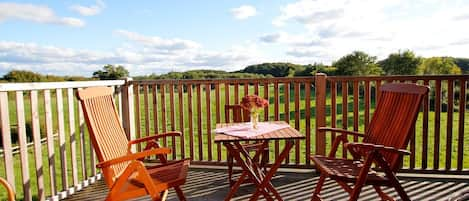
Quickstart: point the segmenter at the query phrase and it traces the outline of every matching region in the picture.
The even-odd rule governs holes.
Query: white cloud
[[[422,56],[440,56],[444,55],[469,57],[464,49],[469,48],[467,41],[467,35],[469,35],[469,27],[462,25],[469,23],[467,12],[469,5],[463,1],[432,1],[418,0],[414,1],[392,0],[337,0],[333,1],[325,0],[300,0],[281,7],[281,14],[273,19],[272,24],[283,30],[298,30],[288,28],[299,25],[305,29],[297,32],[283,31],[263,35],[258,39],[266,44],[275,44],[286,45],[284,54],[295,59],[302,60],[306,58],[317,58],[321,60],[330,62],[350,53],[355,50],[361,50],[383,59],[389,54],[400,49],[410,49]]]
[[[86,6],[78,5],[74,5],[69,8],[77,12],[81,15],[86,16],[93,16],[99,14],[105,6],[104,2],[101,0],[97,0],[95,5]]]
[[[30,21],[38,23],[51,24],[67,25],[68,26],[81,27],[85,25],[85,22],[81,20],[76,18],[64,17],[60,17],[56,16],[54,12],[50,8],[46,6],[29,4],[13,3],[0,3],[0,21],[15,20],[19,20]]]
[[[247,19],[247,18],[255,16],[257,12],[255,7],[248,5],[242,5],[242,6],[235,8],[231,9],[231,12],[232,14],[235,18],[240,20]]]
[[[13,69],[18,69],[31,70],[43,73],[50,73],[64,75],[76,75],[91,76],[91,73],[101,68],[106,64],[115,64],[124,65],[132,75],[139,75],[155,73],[159,74],[174,70],[183,71],[197,69],[215,69],[228,71],[237,70],[252,64],[258,63],[263,57],[256,45],[248,42],[241,44],[219,51],[213,51],[205,49],[198,43],[190,40],[180,39],[166,39],[155,36],[148,36],[137,33],[124,30],[119,30],[114,32],[129,40],[120,47],[106,52],[101,51],[81,50],[51,46],[44,46],[33,43],[25,43],[4,41],[0,41],[0,73],[5,73]]]

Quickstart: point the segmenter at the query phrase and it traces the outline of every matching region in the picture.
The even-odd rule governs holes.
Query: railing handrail
[[[17,83],[8,83],[0,84],[0,92],[14,91],[29,90],[40,90],[53,89],[76,88],[87,87],[119,85],[124,85],[126,81],[124,80],[107,80],[103,81],[77,81],[55,82],[39,82]]]
[[[262,78],[234,78],[212,79],[169,79],[147,80],[134,80],[130,83],[149,84],[205,84],[209,83],[212,84],[223,83],[233,84],[256,83],[263,83],[267,82],[270,83],[281,82],[279,83],[286,82],[296,82],[311,81],[316,78],[313,76],[303,76],[299,77],[284,77]]]
[[[365,80],[369,81],[390,80],[403,80],[407,81],[420,80],[450,80],[465,79],[465,80],[469,79],[469,74],[464,74],[460,75],[397,75],[365,76],[327,76],[327,80],[340,81],[361,81]]]

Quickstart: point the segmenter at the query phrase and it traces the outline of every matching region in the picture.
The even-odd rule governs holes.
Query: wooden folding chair
[[[10,201],[14,201],[15,199],[15,194],[12,187],[11,186],[6,180],[0,177],[0,185],[2,185],[5,189],[7,193],[7,200]]]
[[[241,122],[250,122],[249,112],[243,108],[239,105],[225,105],[225,121],[228,123],[232,121],[236,123]],[[232,155],[228,153],[227,157],[228,175],[228,179],[230,186],[235,185],[236,181],[232,179],[233,171],[234,160]],[[266,166],[268,162],[269,156],[269,148],[266,146],[260,155],[260,161],[259,165],[266,170]],[[251,143],[242,144],[243,148],[245,148],[249,152],[253,151],[257,151],[262,146],[263,142],[257,142]],[[258,161],[258,157],[254,160]],[[232,115],[229,115],[231,111]],[[230,121],[230,116],[232,118]],[[250,180],[245,180],[248,181]]]
[[[159,148],[158,139],[170,136],[181,136],[180,132],[170,132],[162,134],[154,135],[135,140],[129,141],[119,120],[113,98],[113,89],[105,87],[96,87],[94,88],[89,88],[78,91],[78,96],[82,106],[91,141],[99,161],[97,167],[102,169],[105,181],[110,190],[107,196],[106,200],[123,200],[148,195],[154,200],[165,200],[169,188],[174,188],[180,200],[185,200],[184,194],[180,188],[185,182],[189,165],[189,160],[169,161],[166,160],[166,155],[172,151],[168,148]],[[151,166],[147,166],[141,161],[146,157],[155,155],[159,157],[161,164]],[[144,151],[134,153],[130,150],[132,145],[140,144],[145,142],[146,144]]]
[[[397,83],[390,83],[381,86],[381,93],[373,117],[365,134],[334,128],[318,128],[322,132],[327,131],[343,133],[335,138],[329,156],[313,156],[312,159],[321,174],[320,178],[313,193],[312,200],[320,200],[320,191],[325,181],[326,177],[336,181],[350,196],[349,200],[357,200],[364,185],[372,185],[382,200],[394,200],[381,190],[380,186],[387,186],[394,187],[402,200],[409,200],[409,198],[396,177],[396,173],[399,168],[403,155],[411,153],[405,149],[413,132],[421,103],[423,98],[428,94],[429,88],[426,86],[420,86],[415,84]],[[343,148],[349,151],[353,157],[353,159],[340,158],[336,157],[336,151],[342,142]],[[363,137],[362,143],[348,141],[348,135]],[[374,171],[373,164],[384,173]]]

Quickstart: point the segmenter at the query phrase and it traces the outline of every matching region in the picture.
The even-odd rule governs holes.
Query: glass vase
[[[258,129],[259,116],[259,112],[251,112],[250,115],[250,121],[253,129]]]

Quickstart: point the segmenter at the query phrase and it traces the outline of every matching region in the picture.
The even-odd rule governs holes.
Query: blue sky
[[[10,1],[0,2],[0,75],[14,69],[35,71],[48,74],[89,76],[106,64],[124,65],[132,75],[158,74],[170,71],[181,71],[197,69],[238,70],[248,65],[266,62],[289,62],[303,64],[319,62],[328,64],[355,50],[360,50],[382,59],[391,53],[406,49],[414,51],[417,55],[426,57],[437,56],[469,57],[469,0],[283,0],[237,1],[233,0],[215,1],[198,0],[194,1],[155,1],[108,1],[104,0],[76,1]]]

